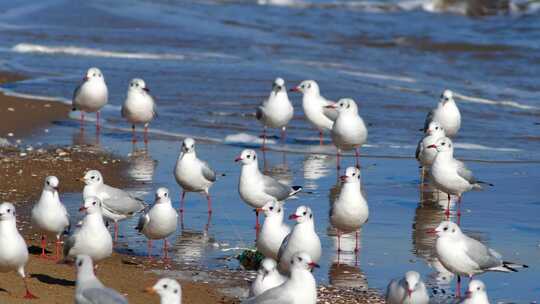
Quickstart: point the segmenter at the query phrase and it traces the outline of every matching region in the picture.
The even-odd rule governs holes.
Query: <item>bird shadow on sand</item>
[[[43,252],[42,251],[41,247],[36,246],[32,245],[28,247],[28,249],[29,253],[33,255],[39,255]],[[50,254],[53,252],[46,249],[46,251],[45,249],[46,254]]]
[[[41,282],[44,283],[51,285],[71,286],[75,286],[75,281],[57,278],[55,278],[45,274],[31,274],[31,277],[36,279]]]

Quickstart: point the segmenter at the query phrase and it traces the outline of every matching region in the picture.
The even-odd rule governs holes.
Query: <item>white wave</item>
[[[508,152],[521,152],[522,150],[521,149],[502,147],[492,147],[478,144],[461,142],[459,143],[454,143],[455,148],[467,150],[487,150],[491,151]]]
[[[356,71],[340,71],[341,73],[349,75],[367,78],[369,78],[381,80],[388,80],[404,82],[411,83],[416,83],[417,81],[413,78],[403,76],[399,76],[380,74],[366,72]]]
[[[0,88],[0,92],[7,96],[17,97],[20,98],[37,100],[57,102],[71,105],[71,100],[61,97],[54,97],[38,95],[14,92],[14,91],[3,88]]]
[[[184,60],[186,56],[179,54],[169,54],[165,53],[161,54],[153,53],[139,53],[127,52],[109,51],[82,47],[70,46],[50,46],[25,43],[21,43],[12,47],[12,51],[20,53],[32,53],[55,54],[64,54],[76,56],[106,57],[113,58],[158,60]]]
[[[525,110],[536,110],[540,109],[540,108],[535,106],[523,104],[515,101],[505,100],[501,101],[497,101],[483,98],[463,95],[459,93],[455,92],[454,91],[454,96],[460,99],[468,101],[468,102],[484,104],[497,105],[503,106],[512,107]]]
[[[227,135],[224,140],[225,143],[240,143],[257,144],[261,144],[263,143],[263,139],[259,137],[255,136],[245,133],[237,133],[239,134],[235,134]],[[266,143],[269,144],[275,144],[275,141],[267,138]]]

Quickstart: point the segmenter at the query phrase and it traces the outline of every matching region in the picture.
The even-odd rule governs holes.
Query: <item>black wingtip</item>
[[[77,110],[74,106],[72,109],[72,111],[76,111]]]
[[[482,184],[484,184],[492,187],[495,185],[492,183],[481,181],[477,181],[477,183]]]
[[[292,186],[291,188],[296,192],[298,192],[302,190],[304,188],[301,186]]]
[[[224,177],[227,175],[224,173],[222,173],[221,176]]]

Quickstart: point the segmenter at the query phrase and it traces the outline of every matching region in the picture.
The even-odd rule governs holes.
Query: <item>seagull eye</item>
[[[477,287],[477,290],[480,290],[480,287]]]
[[[352,176],[355,176],[355,173],[352,173]]]
[[[81,267],[83,263],[82,261],[79,261],[78,264],[79,267]]]
[[[11,209],[7,209],[7,213],[10,213],[11,211]]]
[[[178,293],[178,290],[176,289],[175,288],[173,292],[176,294]]]
[[[439,128],[440,127],[435,127],[435,130],[438,130]]]
[[[165,289],[167,289],[168,285],[166,284],[164,284],[163,287]]]
[[[251,155],[247,155],[247,158],[250,159],[251,157]]]
[[[307,212],[305,211],[304,210],[303,215],[307,215]]]
[[[96,73],[95,74],[94,72],[93,77],[96,77]]]
[[[95,176],[91,176],[91,179],[95,179]]]
[[[274,208],[275,207],[270,207],[269,210],[273,210]]]
[[[448,227],[446,227],[442,230],[447,231],[448,229]]]
[[[442,144],[444,147],[445,143],[445,142],[443,142]]]
[[[302,261],[302,258],[300,257],[298,257],[298,261]]]

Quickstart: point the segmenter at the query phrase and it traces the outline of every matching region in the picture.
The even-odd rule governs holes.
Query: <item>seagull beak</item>
[[[295,214],[291,214],[289,217],[290,220],[295,220],[301,217],[301,216]]]
[[[84,182],[85,181],[84,177],[79,177],[81,178],[76,178],[77,181]]]
[[[413,291],[409,289],[407,290],[408,294],[408,297],[411,298],[412,294]]]
[[[79,210],[79,212],[83,212],[87,210],[89,208],[82,206],[84,207],[80,207]]]
[[[141,89],[145,90],[143,91],[150,92],[150,89],[147,87],[145,87]]]
[[[337,107],[334,105],[328,105],[326,106],[325,107],[325,108],[330,109],[334,109]]]
[[[319,266],[318,264],[314,262],[310,262],[308,265],[312,268],[320,268],[320,264]]]
[[[154,288],[152,287],[148,287],[144,289],[144,292],[150,294],[155,294],[156,292]]]
[[[347,176],[345,175],[341,176],[340,175],[340,179],[343,183],[344,182],[347,180]]]
[[[242,159],[243,158],[239,156],[235,158],[235,162],[241,161]]]
[[[436,148],[438,147],[434,144],[427,146],[427,148]]]
[[[472,298],[472,293],[470,291],[466,291],[465,296],[465,298],[469,299]]]
[[[294,87],[289,90],[291,92],[300,92],[300,88],[298,87]]]
[[[431,228],[433,229],[428,229],[427,228],[426,233],[432,235],[436,235],[437,233],[436,229]]]
[[[88,81],[89,79],[89,77],[85,76],[83,77],[83,81]]]

